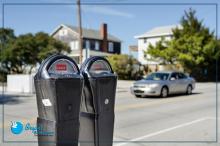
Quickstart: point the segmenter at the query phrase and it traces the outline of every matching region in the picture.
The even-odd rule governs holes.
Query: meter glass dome
[[[89,72],[93,74],[100,74],[107,73],[111,73],[111,69],[109,65],[103,60],[98,60],[93,63],[92,64],[90,67]]]
[[[49,76],[54,77],[70,77],[75,74],[79,72],[78,71],[76,67],[73,63],[66,59],[60,59],[56,61],[49,67],[48,71],[49,75]]]

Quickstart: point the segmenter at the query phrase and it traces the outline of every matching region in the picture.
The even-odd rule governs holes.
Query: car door
[[[186,92],[186,91],[188,84],[187,76],[186,75],[182,73],[178,73],[179,83],[180,92]]]
[[[169,92],[172,93],[176,93],[180,92],[180,86],[178,78],[178,73],[174,72],[175,73],[172,73],[169,80],[170,83],[169,86],[170,84],[169,88]]]

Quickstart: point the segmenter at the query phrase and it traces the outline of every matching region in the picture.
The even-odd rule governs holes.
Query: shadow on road
[[[185,97],[185,96],[193,96],[193,95],[202,94],[202,92],[196,92],[191,94],[191,95],[186,95],[186,94],[173,94],[173,95],[170,95],[168,97],[165,98],[179,98],[179,97],[183,97],[184,96]],[[160,96],[145,96],[145,97],[142,97],[142,98],[150,98],[150,99],[164,99],[164,97],[160,97]],[[141,98],[141,97],[140,98]]]
[[[30,95],[12,95],[6,94],[8,95],[0,95],[0,104],[11,104],[9,105],[14,104],[18,104],[23,102],[25,100],[21,98],[30,97],[32,96]]]

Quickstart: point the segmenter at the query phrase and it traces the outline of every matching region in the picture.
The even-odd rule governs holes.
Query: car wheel
[[[160,96],[164,98],[168,96],[168,92],[169,92],[167,87],[163,87],[161,90],[161,95]]]
[[[135,95],[136,98],[141,98],[143,96],[139,95]]]
[[[186,94],[188,95],[192,94],[192,86],[190,85],[187,86]]]

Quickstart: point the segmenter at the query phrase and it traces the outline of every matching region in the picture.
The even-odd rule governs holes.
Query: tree
[[[172,48],[173,47],[167,47],[170,45],[170,41],[165,40],[162,36],[162,39],[160,41],[156,42],[156,44],[154,47],[151,43],[149,46],[149,48],[147,52],[144,53],[149,54],[155,58],[156,58],[162,61],[162,64],[173,64],[177,61],[177,57],[176,55],[178,54],[177,50]]]
[[[37,63],[39,63],[44,59],[49,56],[55,53],[62,53],[69,52],[71,51],[69,47],[65,44],[60,41],[57,40],[51,37],[47,34],[42,32],[40,32],[36,34],[34,38],[36,43],[37,49],[39,53],[37,55]]]
[[[4,28],[0,28],[0,81],[4,81],[6,80],[7,72],[2,66],[1,60],[2,52],[3,54],[3,49],[7,47],[7,43],[8,44],[14,40],[15,38],[16,40],[16,36],[14,35],[14,31],[12,29],[8,28],[2,29]]]
[[[17,37],[14,35],[14,31],[12,29],[8,28],[2,29],[4,28],[0,28],[0,43],[2,48],[3,42],[6,44],[10,41],[15,39]]]
[[[43,59],[52,54],[56,53],[69,52],[70,48],[65,44],[51,37],[47,34],[42,32],[39,32],[34,35],[29,33],[27,34],[21,35],[14,39],[5,42],[5,47],[2,49],[0,57],[1,65],[1,69],[7,72],[8,73],[27,73],[25,72],[31,73],[32,70],[36,64],[41,62]]]
[[[119,79],[123,79],[127,80],[132,79],[136,79],[140,76],[142,76],[142,72],[140,72],[139,68],[139,64],[137,60],[130,56],[126,55],[110,55],[112,56],[108,56],[107,58],[111,65],[113,69],[117,74]]]
[[[213,64],[215,64],[215,60],[219,56],[215,55],[219,53],[219,49],[217,49],[217,42],[214,35],[214,32],[211,32],[208,28],[203,25],[203,21],[198,19],[196,16],[196,11],[189,8],[189,11],[185,11],[185,15],[181,18],[180,22],[181,26],[176,28],[172,30],[173,32],[173,37],[170,41],[162,39],[161,41],[157,42],[155,46],[150,45],[149,50],[145,53],[147,53],[154,57],[162,60],[166,64],[173,64],[180,63],[184,68],[188,72],[194,75],[197,79],[202,80],[207,80],[209,75],[210,77],[213,72]]]

